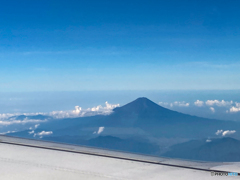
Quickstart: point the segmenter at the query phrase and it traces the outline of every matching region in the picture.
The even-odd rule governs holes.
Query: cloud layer
[[[120,106],[119,104],[110,104],[107,102],[105,102],[105,107],[101,106],[101,105],[94,107],[86,109],[82,109],[81,107],[77,106],[75,106],[75,110],[65,111],[54,111],[48,114],[49,115],[57,119],[66,118],[83,117],[87,116],[102,115],[107,115],[111,113],[113,109]]]
[[[172,106],[185,107],[189,107],[190,103],[188,103],[184,101],[176,101],[172,103],[163,102],[159,102],[159,105],[163,106],[167,106],[174,107]]]
[[[221,100],[223,101],[215,100],[208,100],[204,103],[208,106],[214,106],[215,105],[220,107],[231,106],[233,103],[233,101],[227,101]]]
[[[82,109],[81,107],[77,106],[76,105],[74,110],[60,111],[53,111],[49,113],[39,113],[41,112],[35,113],[24,113],[22,114],[18,113],[12,114],[10,113],[0,114],[0,125],[5,125],[5,126],[14,124],[18,124],[35,123],[39,123],[43,122],[48,121],[47,115],[56,119],[69,118],[81,117],[99,115],[107,115],[111,113],[113,109],[120,106],[119,104],[110,104],[107,102],[105,102],[105,106],[101,106],[101,105],[94,107],[86,109]],[[46,116],[46,119],[31,119],[28,117],[27,117],[23,120],[17,120],[16,117],[21,115],[29,116],[33,116],[42,115]]]
[[[228,113],[233,113],[240,112],[240,103],[236,102],[234,103],[231,99],[231,101],[219,100],[209,100],[205,101],[205,102],[200,100],[196,100],[193,104],[198,107],[210,107],[208,108],[212,111],[211,112],[215,113],[217,107],[218,108],[226,108],[225,112]],[[176,101],[172,103],[164,102],[159,102],[159,105],[167,107],[190,107],[190,103],[186,103],[185,101],[179,102],[181,101]],[[235,107],[234,105],[235,104]]]

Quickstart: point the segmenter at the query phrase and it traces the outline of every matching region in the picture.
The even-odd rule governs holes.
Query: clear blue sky
[[[39,1],[27,0],[1,0],[0,7],[0,91],[67,91],[90,90],[149,90],[172,89],[240,89],[240,0],[167,0],[161,1],[143,0],[74,0],[43,0]]]

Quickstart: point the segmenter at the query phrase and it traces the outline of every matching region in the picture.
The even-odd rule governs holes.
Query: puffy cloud
[[[50,135],[54,133],[51,131],[43,131],[35,134],[39,136]]]
[[[223,132],[222,135],[223,136],[234,134],[236,131],[234,130],[227,130]]]
[[[34,134],[34,130],[30,131],[27,133],[31,134]]]
[[[78,106],[75,106],[75,110],[72,110],[74,111],[72,112],[77,114],[81,112],[82,108]]]
[[[234,112],[239,112],[240,111],[240,107],[234,107],[234,106],[230,108],[229,112],[236,113]]]
[[[102,127],[99,127],[97,134],[101,134],[104,130],[106,128]]]
[[[218,135],[222,134],[223,130],[216,130],[218,131],[214,134]]]
[[[115,108],[120,106],[120,104],[110,104],[106,101],[105,103],[106,107],[106,109],[111,110]]]
[[[203,103],[205,102],[198,100],[194,102],[194,105],[200,107],[201,107],[205,104]]]
[[[189,103],[184,102],[186,101],[178,102],[180,101],[175,101],[175,102],[170,104],[171,107],[176,106],[183,107],[187,107],[191,104]]]
[[[227,136],[225,135],[230,135],[236,133],[236,131],[234,130],[228,130],[222,131],[224,130],[219,130],[214,134],[218,135]]]
[[[204,103],[209,106],[214,106],[215,105],[221,107],[227,106],[231,106],[233,103],[233,101],[227,101],[221,100],[223,101],[213,100],[208,100]]]
[[[41,124],[37,124],[33,127],[35,127],[35,129],[39,127],[40,125]]]
[[[230,110],[226,112],[230,112],[233,113],[240,112],[240,103],[236,102],[235,104],[236,106],[235,107],[233,106],[229,109]]]
[[[212,107],[210,107],[210,110],[214,113],[215,113],[215,109]]]

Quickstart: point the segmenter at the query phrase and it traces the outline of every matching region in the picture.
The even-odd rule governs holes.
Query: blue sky
[[[133,0],[129,1],[121,0],[110,1],[102,0],[75,1],[49,0],[36,1],[24,0],[20,1],[4,0],[0,2],[0,91],[4,92],[15,91],[27,92],[32,91],[69,91],[92,90],[158,90],[179,89],[190,90],[195,89],[199,90],[206,89],[240,89],[240,18],[240,1],[236,0],[225,1],[221,0],[195,1],[189,0],[149,1]]]

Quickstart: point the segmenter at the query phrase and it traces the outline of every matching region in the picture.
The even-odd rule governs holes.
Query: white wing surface
[[[240,177],[237,173],[240,173],[240,163],[220,163],[198,162],[187,161],[172,159],[140,155],[93,148],[41,141],[18,138],[4,136],[0,136],[0,179],[4,180],[74,180],[84,179],[109,180],[113,179],[120,180],[157,180],[161,179],[165,180],[184,179],[182,180],[227,179],[239,179]]]

